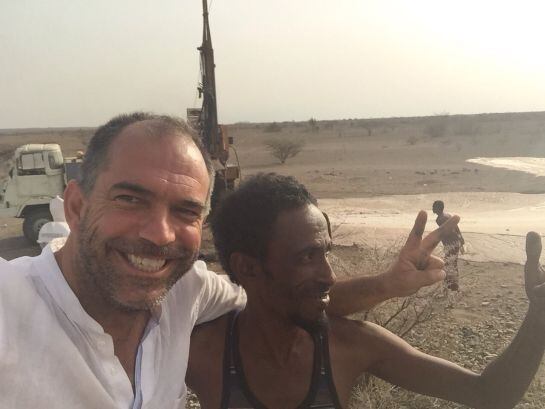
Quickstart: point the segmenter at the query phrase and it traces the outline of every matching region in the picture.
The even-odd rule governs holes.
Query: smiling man
[[[236,191],[226,198],[217,210],[212,224],[215,243],[224,269],[246,289],[248,300],[245,309],[197,327],[192,335],[187,383],[197,394],[203,409],[347,408],[352,388],[360,377],[367,373],[413,391],[461,403],[476,408],[512,408],[523,395],[539,366],[545,346],[545,278],[539,263],[541,248],[540,236],[532,232],[527,237],[526,291],[530,301],[528,313],[516,337],[503,353],[485,368],[482,374],[476,374],[453,363],[420,352],[395,335],[373,323],[349,320],[327,314],[328,294],[336,279],[328,260],[332,245],[329,221],[317,206],[317,200],[293,178],[274,174],[261,174],[250,178]],[[419,244],[419,236],[411,233],[405,249]]]
[[[188,357],[190,334],[195,324],[205,322],[245,305],[246,295],[240,287],[209,271],[203,262],[197,260],[203,223],[209,207],[213,167],[197,135],[183,121],[165,116],[137,113],[116,117],[98,129],[89,144],[81,171],[81,180],[69,183],[64,196],[64,209],[71,232],[64,246],[54,252],[50,245],[37,257],[23,257],[8,263],[0,259],[0,408],[184,408],[186,389],[184,381]],[[339,283],[332,289],[329,309],[332,314],[344,314],[363,309],[390,297],[407,295],[444,277],[443,262],[430,255],[442,236],[458,222],[456,217],[434,232],[421,245],[404,249],[396,263],[383,274]],[[414,227],[421,236],[424,229],[425,220],[420,217]],[[328,295],[323,287],[316,302],[322,306]]]

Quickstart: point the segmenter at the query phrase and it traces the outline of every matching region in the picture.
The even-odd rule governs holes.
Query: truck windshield
[[[25,153],[20,156],[17,160],[17,169],[19,175],[30,175],[43,174],[45,171],[45,164],[43,158],[42,152],[37,152],[33,153]]]
[[[63,158],[61,152],[57,151],[50,151],[48,154],[48,160],[50,169],[57,169],[62,168],[63,164]]]

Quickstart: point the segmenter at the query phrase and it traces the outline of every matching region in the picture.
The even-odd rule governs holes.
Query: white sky
[[[545,110],[545,3],[538,1],[464,0],[452,1],[412,0],[213,0],[211,7],[211,27],[217,67],[220,122],[303,120],[313,117],[320,119],[428,115],[438,112],[467,113]],[[198,106],[195,89],[199,77],[197,48],[202,36],[201,0],[0,0],[0,128],[59,126],[96,126],[122,111],[145,110],[183,115],[187,106]]]

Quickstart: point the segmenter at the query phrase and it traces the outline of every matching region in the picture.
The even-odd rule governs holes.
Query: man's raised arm
[[[528,232],[526,239],[526,248],[527,260],[525,266],[525,289],[530,302],[528,311],[524,321],[516,336],[504,352],[494,361],[486,367],[481,376],[481,381],[488,397],[495,397],[502,404],[497,406],[488,405],[482,407],[511,408],[521,399],[532,380],[541,362],[545,348],[545,274],[539,260],[542,248],[540,235],[534,232]]]
[[[528,312],[522,325],[514,339],[501,355],[489,364],[480,375],[445,360],[430,356],[418,351],[396,336],[381,328],[372,324],[365,324],[371,329],[366,333],[371,335],[371,339],[379,339],[375,362],[366,370],[392,383],[415,392],[445,399],[481,409],[497,409],[512,408],[523,396],[534,376],[542,359],[545,348],[545,275],[539,261],[541,250],[541,240],[539,234],[531,232],[527,236],[527,260],[525,270],[526,290],[530,303]]]
[[[369,309],[381,302],[391,298],[408,296],[413,294],[423,287],[431,285],[445,278],[445,273],[442,269],[444,264],[441,259],[431,254],[444,235],[451,233],[460,220],[458,216],[453,216],[445,223],[424,238],[423,236],[428,214],[424,211],[420,211],[416,218],[415,223],[404,246],[401,250],[397,259],[391,267],[384,273],[368,276],[364,276],[338,281],[330,290],[330,303],[327,310],[328,314],[339,316],[343,316]]]

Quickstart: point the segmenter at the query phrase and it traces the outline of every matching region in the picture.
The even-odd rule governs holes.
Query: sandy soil
[[[382,120],[319,121],[319,131],[306,123],[279,123],[280,132],[267,132],[267,124],[238,124],[229,126],[230,135],[234,136],[238,155],[244,176],[255,173],[273,171],[296,176],[318,197],[321,205],[331,216],[337,246],[334,251],[341,276],[355,272],[374,273],[373,268],[362,267],[361,261],[370,255],[374,248],[385,249],[398,245],[408,233],[419,209],[431,210],[433,200],[445,200],[447,212],[461,215],[460,227],[469,245],[460,267],[462,291],[454,297],[449,295],[448,304],[431,323],[423,324],[407,335],[409,339],[425,351],[456,360],[478,371],[497,354],[514,334],[527,308],[520,263],[524,261],[524,234],[530,230],[545,232],[545,178],[535,171],[537,160],[523,158],[545,156],[545,113],[528,113],[446,117],[442,134],[431,133],[431,126],[437,124],[438,118],[398,118]],[[72,153],[84,146],[91,130],[35,130],[30,133],[0,132],[0,154],[21,143],[38,142],[56,142]],[[21,222],[15,219],[0,219],[0,256],[10,259],[17,256],[38,254],[37,247],[28,245],[21,236]],[[306,144],[302,152],[282,166],[266,149],[263,142],[270,138],[301,140]],[[545,374],[543,369],[520,408],[543,408]],[[407,408],[458,407],[406,395],[402,397],[396,392],[393,400]],[[517,171],[511,168],[487,166],[500,163],[490,158],[516,158],[521,163],[532,163],[533,173]],[[434,218],[430,215],[428,230],[435,228]],[[488,158],[477,162],[467,162],[473,158]]]
[[[448,192],[440,196],[461,218],[460,226],[467,243],[467,253],[462,257],[468,260],[484,262],[488,261],[520,263],[524,261],[524,236],[529,231],[545,232],[545,194],[526,195],[514,193],[492,192],[481,193],[473,192]],[[369,198],[323,199],[319,202],[323,209],[331,215],[332,222],[336,227],[336,240],[338,244],[349,245],[353,243],[363,243],[369,245],[395,241],[399,236],[407,235],[419,209],[429,210],[428,231],[436,228],[435,218],[429,209],[438,194],[421,194],[419,195],[406,195],[384,196]]]

